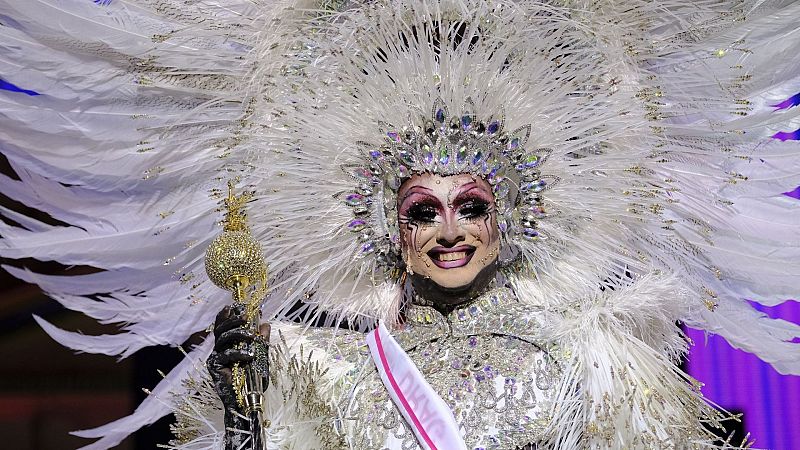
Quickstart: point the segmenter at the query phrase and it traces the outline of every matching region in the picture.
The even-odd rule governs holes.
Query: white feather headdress
[[[365,327],[396,315],[404,295],[396,276],[372,253],[364,255],[361,233],[351,231],[355,212],[345,199],[360,186],[351,169],[369,165],[365,148],[385,146],[386,132],[423,125],[438,98],[452,115],[502,119],[507,131],[532,126],[524,148],[530,154],[549,154],[539,170],[552,181],[541,197],[544,215],[536,224],[539,240],[509,234],[508,277],[532,291],[526,299],[543,303],[587,298],[607,279],[638,277],[654,270],[676,276],[687,294],[685,307],[668,310],[670,318],[726,337],[733,345],[754,353],[784,373],[800,373],[797,325],[763,316],[749,302],[773,305],[798,295],[799,204],[783,194],[800,185],[798,146],[791,134],[773,135],[798,128],[797,109],[770,108],[798,91],[795,20],[800,6],[791,2],[563,1],[558,2],[457,0],[362,2],[258,2],[222,0],[181,4],[165,1],[71,3],[14,1],[0,6],[1,148],[20,179],[2,178],[0,188],[5,195],[50,215],[58,224],[46,224],[4,208],[1,213],[16,225],[0,224],[0,255],[7,258],[34,258],[103,269],[98,273],[68,279],[8,268],[16,276],[38,284],[65,306],[122,329],[113,336],[88,336],[59,329],[38,319],[50,336],[72,349],[125,357],[147,345],[184,343],[192,333],[205,330],[228,299],[203,276],[202,254],[217,232],[218,204],[226,181],[235,178],[259,195],[249,208],[254,236],[262,241],[270,267],[272,292],[264,304],[265,317],[324,317]],[[85,434],[104,438],[91,448],[105,448],[166,412],[152,402],[124,421]],[[189,366],[176,368],[163,382],[175,387]],[[205,344],[189,356],[200,361],[210,349]]]

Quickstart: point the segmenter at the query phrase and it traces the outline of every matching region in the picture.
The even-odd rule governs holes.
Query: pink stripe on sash
[[[437,448],[426,432],[397,383],[388,364],[383,348],[379,330],[374,330],[374,335],[377,351],[378,351],[381,363],[393,390],[394,390],[407,413],[411,419],[414,425],[419,431],[422,437],[431,449],[432,450],[437,450]]]

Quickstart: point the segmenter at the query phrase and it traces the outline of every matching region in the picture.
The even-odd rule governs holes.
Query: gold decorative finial
[[[234,181],[228,182],[228,194],[224,201],[226,213],[223,222],[223,232],[212,241],[206,251],[205,260],[206,271],[211,281],[216,285],[231,292],[233,302],[244,307],[244,313],[251,331],[257,334],[260,320],[260,305],[267,289],[267,268],[260,243],[253,238],[248,227],[244,207],[254,194],[245,192],[238,196],[234,194]],[[263,357],[257,357],[253,363],[241,367],[237,362],[233,367],[233,379],[238,401],[247,414],[261,414],[262,408],[264,384],[261,367],[266,365]]]
[[[266,266],[260,244],[252,237],[246,221],[244,206],[252,197],[252,193],[246,192],[238,196],[234,194],[233,182],[228,182],[228,195],[224,201],[226,211],[223,223],[223,233],[213,240],[206,251],[205,260],[206,272],[213,283],[222,288],[234,292],[234,301],[244,303],[244,292],[237,292],[257,283],[266,281]]]
[[[228,181],[228,194],[224,201],[226,209],[225,218],[223,222],[223,227],[224,231],[249,231],[246,222],[247,217],[243,206],[252,199],[254,193],[246,191],[238,196],[234,195],[235,186],[233,181]]]

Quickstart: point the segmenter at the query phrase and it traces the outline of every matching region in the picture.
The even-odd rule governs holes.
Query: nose
[[[460,225],[456,217],[448,214],[440,224],[436,240],[439,245],[446,247],[451,247],[460,242],[465,240],[465,233],[463,229]]]

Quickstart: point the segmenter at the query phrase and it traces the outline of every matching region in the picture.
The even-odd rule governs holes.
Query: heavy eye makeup
[[[400,210],[400,220],[415,223],[434,223],[439,215],[441,206],[438,199],[427,197],[411,199],[404,202]]]
[[[478,197],[464,199],[457,208],[457,212],[460,218],[469,219],[475,219],[485,217],[491,212],[491,206],[489,202],[479,197]]]

